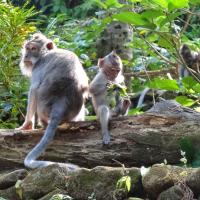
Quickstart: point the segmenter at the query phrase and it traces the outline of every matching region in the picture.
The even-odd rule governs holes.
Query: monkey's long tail
[[[145,88],[140,95],[137,106],[137,108],[140,108],[142,105],[144,101],[144,99],[147,93],[150,89],[151,88]]]
[[[54,108],[56,109],[52,109],[50,120],[50,123],[49,123],[45,132],[42,138],[38,144],[29,152],[24,161],[24,165],[29,168],[33,168],[31,169],[43,167],[53,164],[58,164],[61,166],[67,167],[69,169],[67,170],[73,171],[78,169],[78,166],[68,163],[61,163],[46,161],[38,161],[36,160],[46,148],[48,146],[49,142],[53,140],[56,130],[56,129],[60,122],[62,118],[63,114],[63,106],[57,106],[55,104]]]

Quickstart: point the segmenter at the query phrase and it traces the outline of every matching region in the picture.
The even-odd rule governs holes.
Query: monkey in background
[[[124,84],[124,77],[122,74],[122,62],[119,56],[113,51],[111,53],[103,58],[100,58],[98,61],[99,72],[97,74],[90,84],[89,90],[92,97],[92,102],[96,113],[101,125],[101,129],[103,140],[103,144],[109,144],[110,142],[110,134],[108,130],[108,123],[110,118],[115,116],[123,115],[127,114],[129,107],[131,103],[129,99],[122,99],[118,96],[116,97],[117,103],[114,109],[112,110],[110,109],[108,96],[107,87],[110,84],[114,84],[119,85]]]
[[[185,44],[181,47],[180,52],[180,53],[182,57],[188,68],[189,68],[195,72],[199,74],[200,74],[200,53],[192,53],[189,47]],[[179,77],[183,78],[184,77],[189,75],[190,73],[186,67],[181,66],[179,69]]]
[[[52,41],[42,35],[38,35],[40,36],[34,37],[25,43],[22,52],[22,58],[20,63],[20,67],[23,73],[24,74],[30,76],[31,82],[28,98],[27,114],[26,115],[25,121],[19,129],[24,130],[32,128],[32,118],[36,112],[41,121],[47,125],[44,135],[40,141],[26,157],[24,163],[26,167],[33,168],[43,167],[54,163],[53,162],[47,161],[38,161],[36,160],[46,148],[49,142],[53,140],[57,126],[61,123],[74,120],[84,119],[85,110],[84,107],[84,99],[88,91],[88,78],[77,56],[73,52],[66,50],[56,48]],[[67,167],[70,170],[74,170],[78,167],[68,163],[58,163]]]
[[[180,48],[180,53],[184,61],[188,68],[192,70],[194,74],[195,73],[200,74],[200,53],[192,53],[189,47],[185,44]],[[189,70],[185,67],[183,66],[179,66],[178,71],[179,79],[183,78],[190,75],[190,74]],[[145,96],[146,96],[150,89],[151,88],[145,88],[141,93],[138,101],[137,108],[142,107],[142,105],[144,101]]]

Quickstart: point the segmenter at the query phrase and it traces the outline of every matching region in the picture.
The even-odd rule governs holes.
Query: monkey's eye
[[[36,50],[36,47],[31,47],[31,50],[34,50],[32,51]]]

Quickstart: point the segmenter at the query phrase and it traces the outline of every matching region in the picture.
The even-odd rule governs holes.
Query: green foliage
[[[184,155],[188,161],[188,163],[191,163],[193,161],[195,153],[195,149],[194,148],[191,140],[187,138],[183,138],[180,142],[180,147],[183,152],[185,152],[185,155]]]
[[[141,111],[140,112],[140,108],[133,108],[134,109],[130,109],[128,112],[128,116],[136,115],[144,113]]]
[[[129,176],[125,176],[121,177],[117,182],[116,187],[118,189],[125,189],[128,193],[130,191],[131,187],[131,177]]]
[[[177,91],[179,88],[178,84],[176,80],[172,80],[166,79],[155,78],[155,79],[149,82],[148,87],[154,89],[168,90],[173,91]]]
[[[191,99],[186,96],[179,96],[175,98],[177,102],[184,106],[189,107],[195,104],[195,101]]]
[[[53,38],[54,42],[61,48],[68,49],[74,52],[79,56],[83,63],[84,67],[91,67],[92,63],[95,59],[96,62],[96,56],[95,43],[101,32],[102,32],[106,25],[108,21],[106,19],[104,20],[100,20],[94,17],[93,19],[79,20],[66,20],[60,19],[60,15],[55,18],[50,18],[49,23],[47,27],[44,31],[46,35],[47,35],[51,38]]]
[[[18,65],[19,61],[20,50],[22,46],[23,42],[28,34],[36,29],[32,22],[27,22],[28,19],[32,17],[36,14],[33,10],[33,8],[26,9],[26,4],[23,8],[15,7],[10,4],[1,2],[0,5],[0,16],[1,14],[0,23],[0,34],[1,38],[0,43],[0,128],[4,128],[6,127],[11,128],[16,127],[16,123],[18,122],[21,117],[22,110],[26,109],[25,108],[25,102],[24,91],[27,86],[23,78],[21,78]]]

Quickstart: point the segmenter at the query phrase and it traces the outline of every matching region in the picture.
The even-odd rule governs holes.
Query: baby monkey
[[[121,115],[126,115],[130,106],[131,103],[129,99],[124,99],[120,96],[118,92],[115,96],[116,101],[116,105],[114,109],[110,109],[109,103],[110,98],[108,95],[108,86],[114,84],[114,85],[119,87],[120,88],[123,84],[124,86],[124,77],[122,74],[122,68],[123,70],[122,62],[120,58],[115,52],[116,51],[112,51],[111,53],[103,58],[100,58],[98,61],[99,72],[97,74],[90,84],[89,90],[92,97],[92,102],[96,113],[101,125],[101,128],[103,140],[103,144],[109,144],[110,142],[110,134],[108,130],[108,123],[110,118],[115,117]]]

